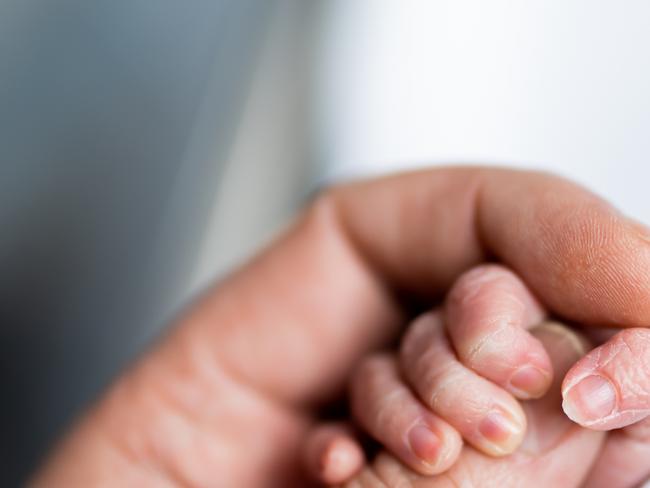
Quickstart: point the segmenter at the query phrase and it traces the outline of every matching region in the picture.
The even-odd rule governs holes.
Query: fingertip
[[[570,368],[565,377],[562,386],[563,410],[570,419],[582,426],[595,430],[609,430],[618,429],[635,423],[650,413],[650,403],[647,398],[650,385],[646,356],[650,346],[650,330],[643,328],[632,328],[621,331],[611,339],[588,353]]]
[[[621,363],[629,365],[629,345],[625,343],[626,330],[612,340],[590,351],[591,344],[584,336],[558,324],[547,324],[544,329],[548,332],[555,332],[556,337],[551,350],[558,356],[557,349],[565,349],[563,365],[557,372],[564,373],[561,386],[562,409],[568,418],[582,427],[602,431],[620,428],[639,420],[642,410],[636,409],[625,411],[623,398],[625,394],[620,388],[630,388],[630,383],[623,387],[617,379],[617,371]],[[634,376],[634,364],[630,373]],[[631,388],[636,389],[640,385],[635,385]],[[563,337],[560,343],[558,337]]]
[[[326,484],[334,485],[346,482],[351,478],[362,468],[364,461],[364,455],[360,445],[350,437],[341,436],[334,439],[326,446],[321,455],[319,466],[319,477],[322,482]]]
[[[310,476],[321,483],[328,485],[335,485],[343,483],[352,478],[363,466],[365,458],[361,445],[353,436],[350,431],[345,425],[337,424],[324,424],[316,427],[308,436],[305,448],[305,463]]]

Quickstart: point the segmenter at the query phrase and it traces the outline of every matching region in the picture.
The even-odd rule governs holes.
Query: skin
[[[529,428],[521,448],[509,457],[497,458],[486,455],[469,446],[464,447],[457,462],[447,472],[434,476],[424,476],[408,468],[388,453],[382,453],[353,479],[343,486],[349,488],[385,488],[391,486],[422,488],[442,488],[463,486],[493,488],[562,486],[568,488],[580,486],[597,457],[604,438],[603,433],[584,429],[571,422],[563,413],[560,407],[560,381],[555,380],[544,398],[523,403],[529,423]],[[566,327],[554,323],[542,325],[532,332],[549,350],[553,367],[561,377],[576,360],[584,354],[580,338]]]
[[[324,484],[336,485],[347,481],[359,471],[365,462],[363,449],[356,440],[352,429],[341,423],[337,424],[325,424],[314,429],[306,442],[304,453],[306,468],[313,476]]]
[[[546,310],[516,274],[501,265],[490,264],[478,266],[463,274],[452,287],[445,307],[447,332],[460,361],[478,374],[500,386],[517,398],[522,399],[537,398],[545,394],[551,384],[553,372],[548,354],[538,339],[526,330],[539,324],[547,315]]]
[[[542,303],[557,315],[591,326],[642,327],[650,323],[650,243],[644,229],[620,215],[601,200],[576,185],[545,174],[489,169],[456,168],[426,171],[332,189],[319,198],[283,237],[193,305],[160,343],[118,379],[94,408],[73,428],[31,482],[35,486],[233,486],[300,486],[304,481],[299,452],[319,406],[340,395],[356,363],[370,352],[391,343],[407,323],[408,315],[399,297],[414,296],[428,302],[436,301],[463,272],[489,259],[498,258],[522,277]],[[650,373],[643,371],[634,392],[624,383],[615,385],[627,395],[641,399],[650,389]],[[623,372],[639,359],[644,341],[639,348],[611,359]],[[636,339],[646,332],[636,328]]]
[[[550,359],[541,342],[526,330],[540,323],[546,315],[546,311],[515,273],[500,265],[488,264],[478,266],[460,276],[451,288],[443,310],[423,315],[408,327],[399,350],[399,361],[393,361],[384,354],[364,359],[353,375],[351,390],[352,411],[359,425],[412,469],[422,474],[436,474],[446,470],[456,461],[460,450],[460,438],[487,455],[500,456],[511,454],[521,444],[526,428],[526,418],[516,398],[523,399],[539,398],[547,392],[554,374]],[[434,425],[433,434],[428,440],[429,450],[424,449],[422,440],[418,443],[422,457],[410,441],[410,431],[418,425]],[[358,465],[347,464],[348,472],[336,478],[346,480],[362,467],[363,460],[357,457]],[[311,450],[311,455],[319,455],[318,451]],[[355,442],[351,435],[346,441]]]
[[[400,375],[379,366],[387,362],[385,353],[379,364],[372,357],[363,361],[355,374],[351,394],[357,421],[398,459],[420,475],[440,474],[456,462],[459,452],[458,440],[448,436],[431,440],[431,458],[425,464],[412,462],[417,453],[409,448],[409,427],[423,423],[420,418],[412,418],[412,404],[418,401],[412,396],[398,394],[401,389],[420,392],[421,401],[429,403],[430,411],[423,405],[426,416],[436,411],[449,424],[456,427],[460,435],[477,450],[492,457],[513,453],[518,448],[524,434],[525,418],[516,423],[520,428],[496,434],[494,441],[486,444],[481,432],[482,421],[492,416],[496,405],[506,405],[501,411],[523,413],[506,391],[512,391],[521,398],[539,397],[547,392],[554,374],[557,393],[559,382],[566,371],[554,370],[544,345],[537,337],[526,330],[542,321],[546,313],[527,287],[514,273],[500,265],[489,264],[479,266],[462,275],[451,288],[444,309],[422,316],[409,326],[399,351],[401,376],[377,395],[374,385],[385,385],[387,381],[378,381],[376,377]],[[645,460],[650,451],[645,443],[650,439],[647,420],[611,434],[586,486],[635,486],[648,472]],[[565,348],[564,366],[582,357],[588,351],[586,343],[573,334],[567,334]],[[356,456],[356,464],[347,463],[345,473],[339,463],[336,484],[349,480],[364,467],[364,459]],[[512,388],[512,380],[524,367],[526,372],[531,364],[545,375],[523,375],[528,382],[517,382],[517,388]],[[342,436],[346,437],[347,445],[357,441],[348,432],[330,432],[330,446],[343,445]],[[547,331],[563,332],[548,323]],[[555,344],[551,343],[557,361],[559,353]],[[449,410],[441,409],[441,403],[451,405]],[[316,457],[321,453],[311,450],[309,454]],[[495,382],[480,381],[480,376]],[[505,389],[499,391],[497,383]]]

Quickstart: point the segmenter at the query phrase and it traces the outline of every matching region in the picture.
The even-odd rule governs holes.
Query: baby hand
[[[385,353],[371,356],[362,361],[352,376],[350,392],[352,414],[357,424],[417,473],[428,475],[438,474],[450,468],[458,458],[464,440],[478,451],[491,456],[505,456],[516,450],[525,435],[526,419],[518,400],[537,398],[543,395],[551,385],[553,373],[549,356],[539,340],[527,331],[545,318],[543,307],[515,274],[500,265],[483,265],[471,270],[460,277],[449,292],[444,308],[422,315],[408,327],[397,355]],[[310,438],[306,451],[308,465],[321,481],[332,484],[344,482],[363,465],[363,452],[346,426],[328,425],[316,429]],[[585,352],[585,345],[576,341],[575,348]]]

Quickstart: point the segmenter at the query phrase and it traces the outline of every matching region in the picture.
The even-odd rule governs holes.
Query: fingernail
[[[563,410],[569,418],[579,424],[587,426],[608,416],[614,411],[617,401],[615,389],[611,382],[601,376],[595,375],[591,375],[583,379],[567,391],[563,392]]]
[[[566,326],[560,323],[552,321],[548,321],[543,323],[534,329],[535,332],[539,332],[544,331],[553,333],[565,340],[568,346],[572,348],[574,353],[579,357],[584,356],[588,350],[588,343],[584,340],[572,330]]]
[[[408,439],[411,450],[417,457],[427,464],[432,465],[438,461],[441,446],[441,442],[438,436],[427,427],[423,425],[417,425],[409,431]]]
[[[524,426],[503,412],[498,410],[494,410],[486,415],[479,425],[479,432],[484,440],[483,445],[495,455],[504,455],[513,452],[520,443],[524,433]]]
[[[546,391],[549,385],[550,376],[531,364],[519,368],[512,376],[509,383],[511,387],[510,390],[520,398],[524,399],[529,398],[537,398],[543,395]]]

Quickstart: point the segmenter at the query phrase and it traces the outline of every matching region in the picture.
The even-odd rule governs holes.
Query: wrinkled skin
[[[483,264],[462,274],[449,291],[443,307],[420,315],[405,330],[398,349],[392,354],[385,351],[363,358],[352,375],[349,393],[352,415],[356,425],[380,443],[384,449],[416,473],[430,477],[447,471],[461,455],[462,439],[478,451],[493,457],[503,457],[517,450],[527,429],[520,419],[524,412],[509,393],[524,401],[545,396],[555,377],[553,399],[559,396],[559,382],[562,382],[562,409],[567,410],[567,386],[597,370],[600,378],[615,378],[614,384],[630,384],[634,393],[643,379],[647,358],[636,359],[633,353],[643,351],[643,341],[637,341],[637,334],[645,334],[645,329],[627,329],[617,334],[605,329],[587,329],[594,342],[603,346],[588,354],[587,344],[574,334],[567,337],[566,357],[558,355],[556,341],[547,341],[546,347],[528,330],[539,325],[548,314],[516,275],[500,264]],[[350,425],[339,422],[322,422],[314,427],[305,444],[305,463],[314,478],[326,485],[338,485],[351,479],[364,465],[363,449]],[[647,472],[646,460],[650,452],[650,418],[612,432],[602,452],[590,472],[586,486],[619,487],[636,486]],[[606,424],[624,425],[643,417],[643,397],[636,398],[628,392],[629,397],[619,396],[619,409],[598,422],[596,427]],[[491,440],[483,437],[481,421],[492,416],[495,410],[506,413],[515,423],[491,433]],[[423,425],[428,427],[425,443],[415,449],[411,436],[412,428],[420,433]],[[548,421],[532,425],[542,433],[552,433],[555,422],[547,414]],[[514,385],[511,380],[522,370],[529,372],[531,365],[543,374],[527,375]],[[569,334],[571,330],[549,321],[545,329]],[[559,421],[567,426],[567,418],[558,410],[559,400],[553,404]],[[482,466],[480,473],[493,464],[481,463],[475,459],[465,466]],[[506,470],[519,466],[506,462],[497,465]],[[555,353],[555,372],[547,352]],[[566,367],[576,361],[571,374],[566,376]],[[585,403],[592,412],[598,401]],[[628,402],[630,398],[641,406],[640,411]]]
[[[523,444],[513,455],[502,458],[489,457],[468,446],[464,447],[457,463],[448,471],[441,475],[429,477],[416,474],[386,452],[381,453],[372,464],[345,486],[350,487],[405,487],[421,488],[462,487],[501,488],[517,487],[542,488],[553,486],[568,488],[580,486],[595,462],[605,436],[602,432],[591,431],[580,427],[570,421],[562,412],[560,386],[562,376],[581,355],[575,348],[574,334],[568,329],[560,331],[557,325],[542,325],[533,332],[549,350],[554,368],[560,379],[556,379],[547,395],[539,400],[523,402],[528,420],[528,430]]]
[[[31,483],[36,486],[164,486],[273,487],[302,486],[299,448],[322,403],[339,396],[355,363],[368,352],[387,345],[397,337],[408,318],[400,296],[417,297],[428,304],[438,299],[464,270],[495,257],[520,275],[544,304],[556,315],[590,326],[645,327],[650,322],[650,242],[645,229],[615,212],[606,203],[575,185],[549,175],[511,171],[461,168],[426,171],[333,189],[320,198],[285,235],[245,267],[237,271],[188,310],[165,338],[119,379],[59,445]],[[650,389],[650,372],[644,371],[634,392],[626,384],[616,385],[640,402]],[[614,360],[625,371],[640,353],[650,354],[639,340],[640,348]],[[474,470],[482,463],[470,453],[458,469]],[[563,475],[562,465],[534,461],[534,465]],[[557,458],[568,468],[575,462],[575,454]],[[635,329],[635,341],[647,330]],[[498,468],[493,476],[504,476]]]

